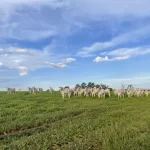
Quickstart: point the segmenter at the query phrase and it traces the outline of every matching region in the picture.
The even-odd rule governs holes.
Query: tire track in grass
[[[55,120],[51,122],[47,123],[43,123],[35,127],[32,126],[22,130],[17,130],[0,133],[0,140],[3,140],[8,137],[13,136],[20,136],[25,135],[29,136],[33,134],[33,133],[40,132],[47,129],[49,127],[56,124],[56,123],[69,119],[79,117],[85,114],[86,114],[86,110],[82,111],[78,111],[72,112],[66,117],[66,115],[64,116],[59,117],[58,120]]]
[[[109,108],[109,112],[111,107],[112,110],[112,111],[114,110],[112,106],[110,106],[112,107],[108,106],[106,107],[102,107],[101,109],[99,108],[95,109],[97,108],[93,109],[95,110],[91,109],[93,110],[89,109],[89,108],[83,110],[79,110],[77,111],[71,112],[67,114],[60,116],[54,120],[44,123],[45,122],[41,123],[37,124],[39,125],[33,126],[29,126],[23,129],[13,130],[11,130],[0,132],[0,140],[4,138],[5,137],[16,135],[18,134],[19,135],[24,134],[31,135],[31,131],[33,133],[37,130],[48,126],[49,127],[51,125],[56,123],[57,122],[70,118],[77,117],[83,114],[88,111],[89,112],[93,111],[92,112],[97,110],[102,113],[107,112]],[[119,107],[120,109],[120,105],[118,106],[119,105],[115,106],[117,105],[113,106],[118,109]],[[128,110],[128,107],[127,108]],[[35,131],[32,131],[33,130]]]

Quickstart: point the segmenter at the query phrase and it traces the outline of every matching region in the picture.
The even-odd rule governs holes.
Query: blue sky
[[[28,86],[42,87],[45,89],[51,86],[56,89],[60,86],[73,86],[78,83],[87,82],[91,81],[97,83],[105,83],[114,88],[119,88],[123,82],[125,85],[132,84],[136,87],[149,88],[150,86],[150,71],[149,67],[150,61],[150,8],[149,10],[150,0],[76,0],[29,0],[1,0],[0,3],[0,90],[4,90],[7,87],[13,87],[27,89]]]

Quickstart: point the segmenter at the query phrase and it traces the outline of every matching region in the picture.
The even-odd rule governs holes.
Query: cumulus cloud
[[[110,58],[110,60],[107,56],[103,57],[99,57],[99,56],[95,58],[94,61],[95,62],[99,63],[98,62],[111,61],[118,61],[125,60],[130,58],[130,56],[126,56],[118,57]]]
[[[94,61],[95,62],[96,62],[109,61],[108,57],[107,56],[103,58],[104,57],[99,57],[99,56],[95,58]]]
[[[65,68],[68,66],[60,62],[63,62],[65,55],[63,56],[58,55],[50,52],[47,48],[42,49],[44,50],[32,49],[21,49],[17,47],[11,47],[9,48],[5,48],[3,52],[0,52],[0,58],[2,61],[1,63],[0,61],[0,66],[2,65],[7,68],[9,69],[18,70],[21,77],[22,76],[26,75],[30,72],[41,68],[48,68],[48,66],[52,67],[53,68]],[[48,62],[51,61],[51,63],[46,64],[45,62]],[[55,63],[52,62],[54,62],[55,60]]]
[[[70,63],[76,61],[76,59],[74,58],[66,58],[65,62],[68,63]]]

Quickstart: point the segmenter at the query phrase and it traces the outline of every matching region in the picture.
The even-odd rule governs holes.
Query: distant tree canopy
[[[82,88],[85,88],[87,85],[84,81],[81,85]]]
[[[98,84],[96,84],[96,88],[99,88],[101,86]]]
[[[65,88],[69,88],[69,86],[65,86]]]
[[[93,88],[93,87],[107,89],[108,87],[111,91],[112,88],[109,88],[109,86],[105,84],[101,83],[102,84],[95,84],[94,82],[90,82],[86,83],[84,82],[80,84],[76,84],[75,88],[79,88],[79,87],[83,88],[90,87],[88,88]],[[69,88],[69,86],[65,86],[65,88]],[[130,87],[132,87],[131,84]]]
[[[91,82],[90,81],[87,85],[87,86],[92,88],[93,87],[95,86],[95,83]]]
[[[102,84],[95,84],[94,82],[90,82],[86,83],[84,82],[80,84],[76,84],[75,88],[81,87],[82,88],[88,87],[91,88],[95,87],[98,88],[103,87],[101,88],[105,89],[109,88],[109,86],[105,84],[101,83]]]
[[[77,83],[75,87],[76,88],[80,87],[79,83],[78,85]]]
[[[102,84],[101,82],[100,87],[104,88],[102,89],[107,89],[109,86],[105,84]]]
[[[131,84],[130,83],[127,87],[127,89],[133,89],[133,85]]]

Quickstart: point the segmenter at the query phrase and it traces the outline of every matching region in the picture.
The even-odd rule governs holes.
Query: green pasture
[[[36,95],[25,92],[8,95],[4,92],[0,92],[0,150],[150,150],[150,97],[136,97],[119,99],[113,96],[111,98],[101,99],[89,97],[75,97],[62,99],[60,93],[57,92],[53,94],[44,92]]]

